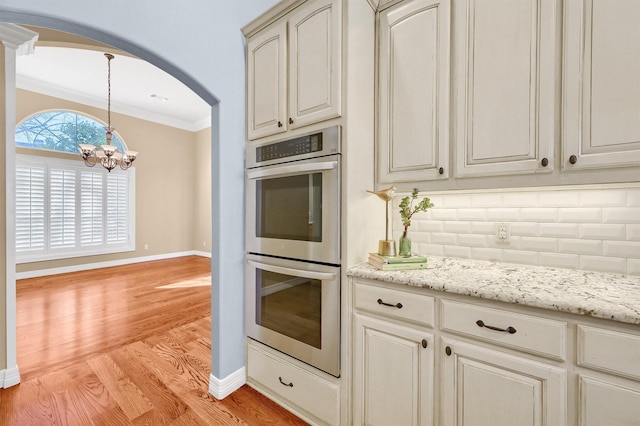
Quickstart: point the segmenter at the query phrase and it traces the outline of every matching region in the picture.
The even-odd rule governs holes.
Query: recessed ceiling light
[[[155,94],[151,94],[150,97],[157,100],[162,101],[168,101],[169,99],[169,98],[159,95]]]

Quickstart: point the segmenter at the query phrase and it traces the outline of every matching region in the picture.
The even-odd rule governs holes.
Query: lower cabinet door
[[[442,342],[442,417],[444,425],[476,426],[474,425],[503,426],[566,425],[566,370],[539,362],[507,354],[471,344],[444,338]]]
[[[630,387],[602,381],[581,375],[579,379],[580,393],[579,425],[584,426],[590,426],[609,425],[613,426],[640,425],[640,384]]]
[[[353,425],[433,425],[433,334],[356,314],[355,318],[354,359],[354,398]]]

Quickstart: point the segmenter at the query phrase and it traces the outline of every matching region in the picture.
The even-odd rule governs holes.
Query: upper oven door
[[[247,170],[246,234],[247,252],[332,264],[340,264],[340,154],[280,164]]]

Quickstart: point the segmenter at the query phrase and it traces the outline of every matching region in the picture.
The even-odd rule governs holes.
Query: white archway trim
[[[5,99],[0,101],[4,101],[5,117],[5,162],[4,166],[6,183],[5,192],[6,218],[5,225],[5,247],[6,259],[5,294],[6,348],[6,369],[0,372],[0,384],[3,389],[17,384],[21,381],[16,356],[16,274],[15,251],[15,202],[9,200],[15,200],[15,155],[16,91],[16,58],[20,55],[33,54],[38,34],[17,25],[1,23],[0,28],[0,40],[4,47],[4,71]]]

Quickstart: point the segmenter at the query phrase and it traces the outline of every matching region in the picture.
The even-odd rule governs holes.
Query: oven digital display
[[[262,146],[256,148],[256,162],[259,162],[295,156],[298,155],[322,151],[322,133],[318,133]]]

